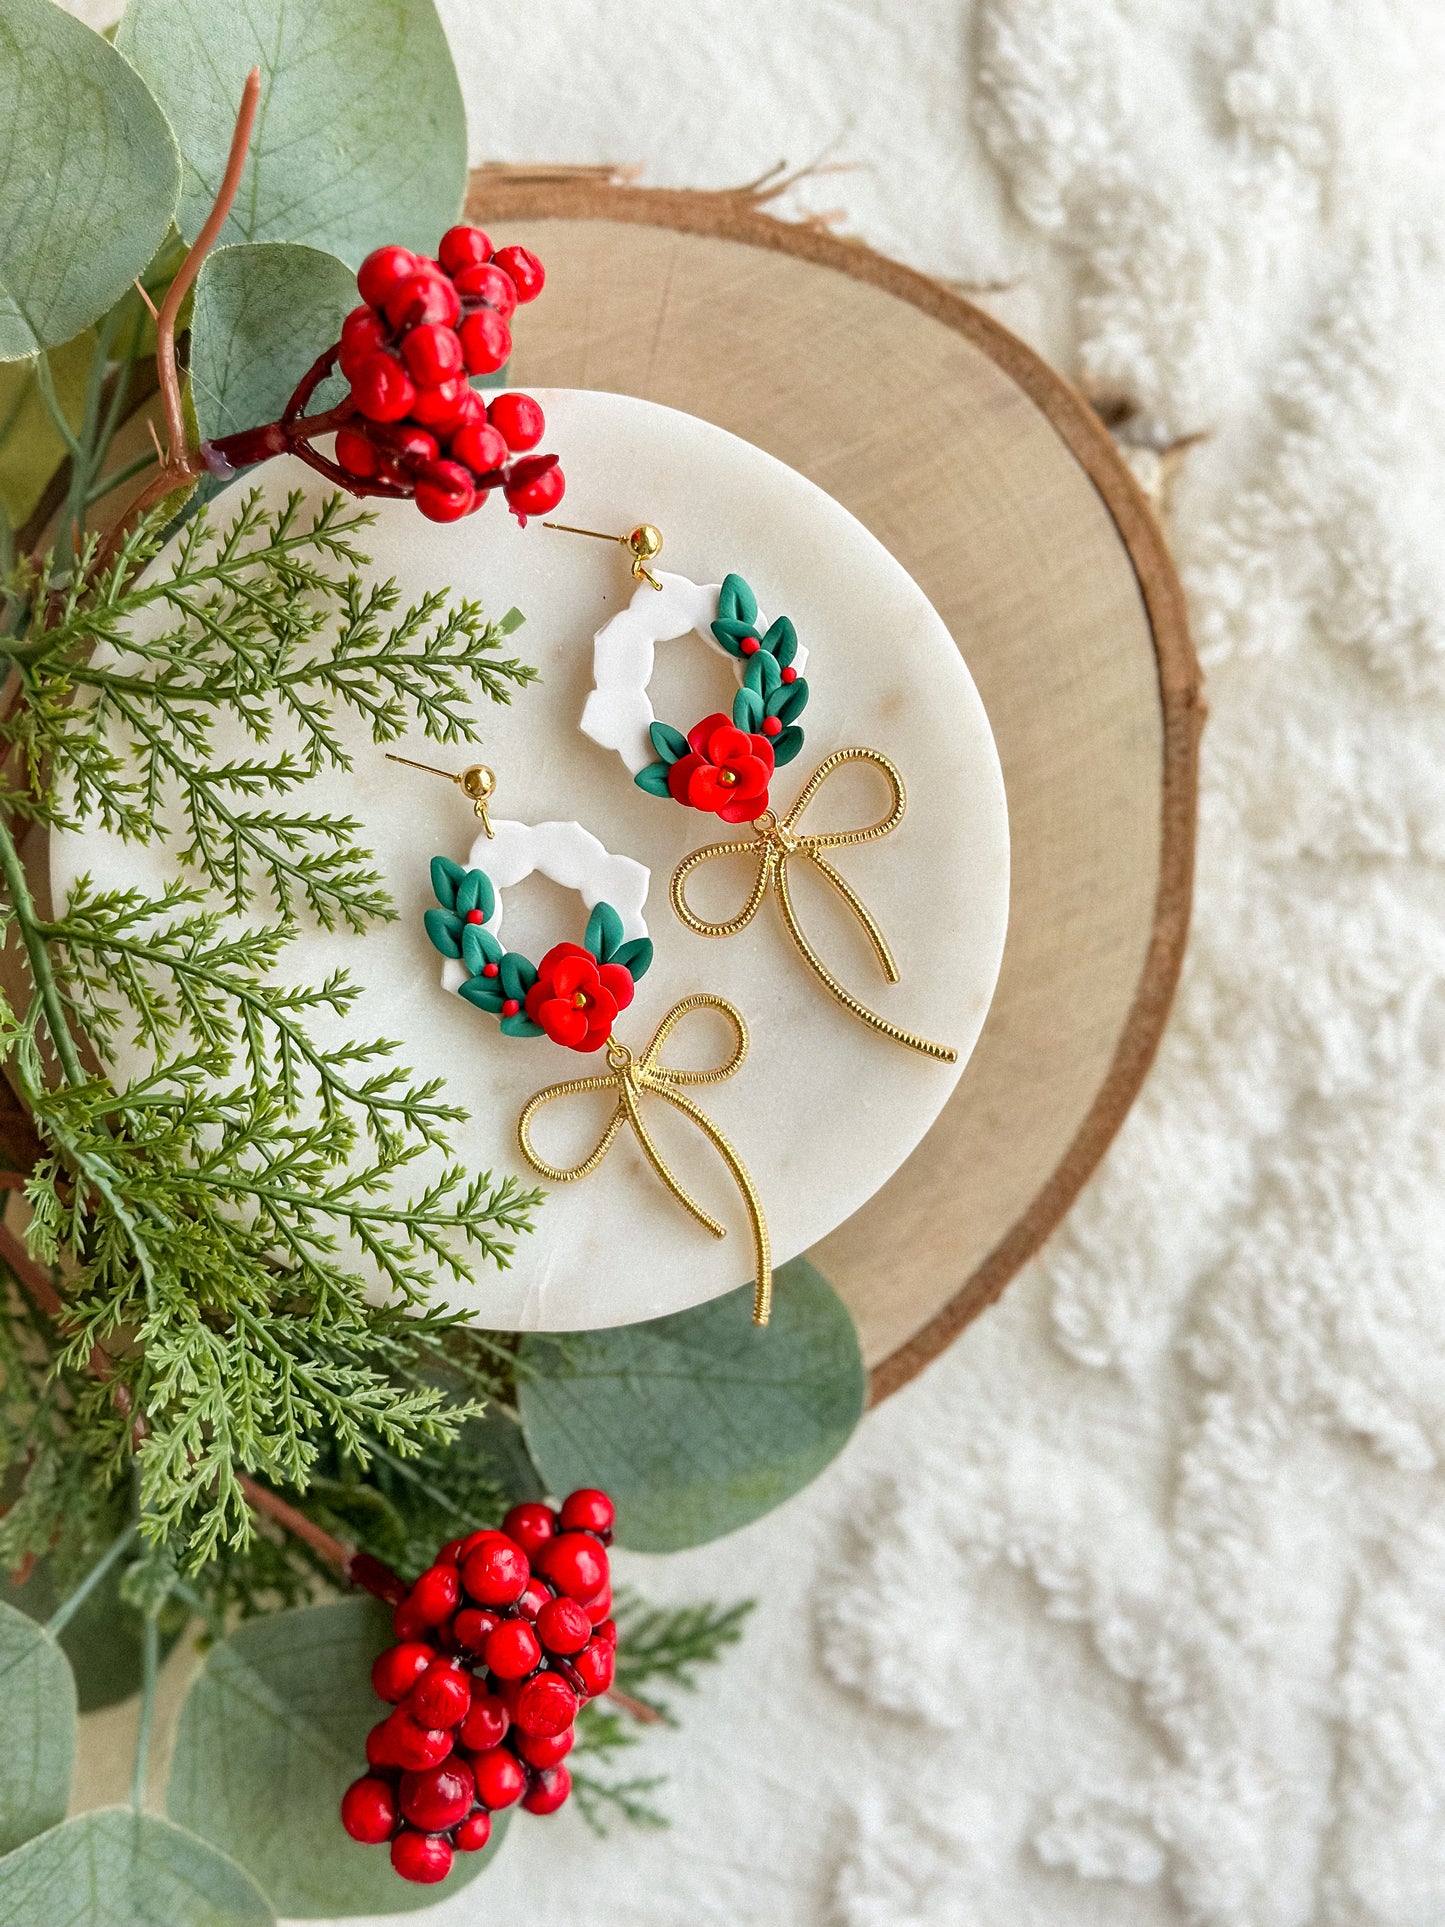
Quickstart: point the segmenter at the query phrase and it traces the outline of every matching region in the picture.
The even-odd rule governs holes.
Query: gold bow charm
[[[823,854],[826,850],[874,841],[891,833],[906,814],[906,797],[901,773],[886,756],[869,748],[847,748],[834,751],[813,772],[786,816],[780,820],[770,809],[752,823],[753,838],[711,844],[694,851],[679,864],[671,879],[670,898],[678,918],[695,933],[707,937],[728,937],[746,928],[773,886],[785,927],[801,955],[831,995],[854,1016],[887,1037],[934,1059],[955,1063],[957,1052],[900,1028],[869,1009],[834,977],[812,946],[799,924],[789,885],[788,864],[795,858],[809,861],[849,908],[866,934],[888,983],[899,982],[899,972],[881,928],[852,887]],[[866,762],[879,770],[891,790],[891,809],[881,820],[867,828],[800,834],[796,825],[831,775],[850,762]],[[686,900],[686,881],[693,871],[716,857],[756,853],[760,859],[752,889],[739,914],[722,922],[699,918]]]
[[[652,1092],[686,1116],[718,1151],[742,1195],[753,1236],[757,1264],[753,1322],[765,1326],[770,1316],[772,1272],[769,1237],[761,1202],[749,1172],[727,1136],[679,1087],[719,1083],[732,1075],[746,1058],[749,1038],[741,1012],[721,997],[699,992],[680,1001],[667,1012],[640,1058],[613,1037],[605,1046],[609,1072],[550,1085],[529,1097],[518,1118],[518,1139],[523,1155],[538,1173],[555,1184],[586,1178],[601,1165],[625,1124],[629,1123],[649,1163],[676,1200],[713,1236],[723,1239],[727,1231],[689,1195],[666,1163],[643,1118],[641,1099]],[[587,1157],[569,1169],[552,1166],[538,1155],[530,1138],[532,1119],[547,1104],[573,1094],[615,1091],[616,1105],[598,1143]],[[732,1027],[735,1047],[725,1063],[708,1070],[677,1070],[658,1062],[669,1036],[690,1012],[703,1008],[717,1010]]]

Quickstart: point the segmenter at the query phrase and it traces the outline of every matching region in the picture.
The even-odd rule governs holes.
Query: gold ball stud
[[[659,529],[650,524],[643,524],[634,528],[627,538],[627,545],[636,558],[643,562],[650,561],[658,555],[663,547],[663,538]]]
[[[496,778],[494,772],[486,766],[477,765],[466,768],[458,779],[465,794],[475,802],[485,801],[492,795],[496,786]]]

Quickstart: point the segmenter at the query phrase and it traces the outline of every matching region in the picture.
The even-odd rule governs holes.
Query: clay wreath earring
[[[521,1153],[537,1173],[553,1183],[571,1183],[595,1173],[625,1127],[631,1128],[646,1159],[673,1197],[709,1234],[722,1239],[726,1228],[693,1199],[664,1159],[645,1119],[643,1099],[656,1096],[688,1119],[717,1151],[742,1196],[753,1238],[756,1272],[754,1323],[767,1324],[771,1305],[771,1253],[763,1206],[747,1168],[725,1133],[686,1093],[687,1088],[720,1083],[742,1066],[750,1041],[742,1014],[725,998],[701,991],[682,999],[668,1010],[639,1054],[613,1030],[654,958],[643,913],[651,872],[633,859],[609,851],[577,821],[529,824],[490,817],[497,778],[484,764],[453,773],[392,754],[388,759],[453,781],[471,801],[482,828],[464,864],[438,854],[429,867],[436,905],[424,913],[425,934],[444,959],[442,982],[481,1012],[497,1018],[500,1032],[509,1039],[546,1039],[582,1054],[604,1053],[608,1071],[548,1085],[526,1100],[517,1122]],[[558,941],[535,963],[502,942],[503,891],[538,873],[579,895],[588,913],[582,943]],[[577,1094],[609,1092],[616,1101],[593,1151],[572,1167],[558,1167],[542,1157],[533,1143],[532,1124],[543,1107]],[[718,1012],[732,1031],[733,1046],[725,1061],[707,1070],[682,1070],[663,1064],[661,1052],[688,1015],[706,1008]]]
[[[661,532],[645,523],[619,538],[548,521],[544,527],[619,543],[629,554],[638,588],[628,606],[603,625],[594,636],[594,685],[582,713],[581,730],[601,746],[616,750],[646,793],[750,827],[750,835],[701,847],[682,860],[672,877],[668,896],[680,921],[698,936],[725,938],[746,929],[770,891],[775,894],[783,924],[803,961],[842,1007],[879,1034],[935,1060],[956,1062],[956,1050],[912,1033],[874,1012],[842,984],[818,954],[799,922],[790,884],[789,864],[807,861],[836,893],[861,926],[886,981],[897,984],[900,974],[882,929],[827,853],[889,836],[905,816],[906,792],[900,771],[881,751],[858,747],[835,749],[817,765],[784,815],[770,805],[774,774],[802,751],[809,689],[803,674],[809,655],[786,616],[765,623],[750,585],[736,572],[711,586],[649,568],[663,547]],[[656,718],[648,694],[657,643],[693,633],[734,661],[740,682],[729,713],[710,713],[685,733]],[[799,826],[807,810],[834,773],[852,763],[876,769],[888,792],[889,808],[874,824],[847,830],[810,833]],[[707,862],[739,855],[757,857],[757,868],[748,896],[735,916],[715,921],[700,916],[686,899],[688,879]]]

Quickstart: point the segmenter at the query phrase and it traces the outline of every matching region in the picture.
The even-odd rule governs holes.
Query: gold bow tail
[[[726,1229],[694,1200],[669,1167],[648,1128],[642,1109],[643,1096],[654,1093],[691,1121],[718,1152],[742,1195],[753,1237],[756,1265],[754,1323],[766,1326],[770,1315],[772,1276],[770,1242],[762,1205],[750,1173],[727,1136],[706,1113],[683,1093],[682,1087],[719,1083],[732,1075],[745,1060],[750,1039],[742,1014],[728,1001],[705,992],[682,999],[666,1013],[641,1057],[612,1037],[605,1046],[609,1072],[552,1084],[529,1097],[519,1116],[517,1130],[521,1153],[541,1176],[558,1184],[584,1179],[601,1165],[625,1124],[630,1125],[650,1165],[676,1200],[714,1237],[725,1238]],[[563,1169],[550,1164],[538,1155],[531,1140],[531,1121],[545,1105],[575,1094],[610,1091],[616,1094],[615,1107],[594,1149],[576,1165]],[[726,1063],[702,1070],[675,1069],[660,1063],[660,1053],[674,1030],[689,1013],[701,1009],[715,1009],[727,1020],[734,1034],[734,1048]]]
[[[790,888],[789,865],[795,858],[808,861],[844,902],[859,923],[889,984],[900,981],[897,966],[880,926],[850,884],[824,855],[827,850],[870,842],[891,834],[906,813],[906,796],[901,773],[884,754],[864,747],[832,751],[816,768],[785,817],[766,811],[751,824],[752,838],[711,844],[692,852],[675,868],[670,885],[670,901],[680,920],[698,936],[727,937],[747,928],[771,888],[775,891],[783,923],[800,954],[830,994],[854,1016],[884,1036],[932,1058],[951,1063],[957,1061],[957,1051],[907,1031],[872,1011],[840,983],[816,952],[799,923]],[[878,822],[864,828],[801,834],[796,826],[811,803],[835,771],[854,761],[868,764],[880,771],[891,792],[891,808]],[[741,910],[728,920],[712,921],[699,917],[686,900],[686,881],[703,863],[733,854],[757,854],[759,863],[752,888]]]

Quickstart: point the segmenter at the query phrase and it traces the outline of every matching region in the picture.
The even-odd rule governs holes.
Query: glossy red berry
[[[421,1727],[403,1707],[399,1707],[384,1721],[384,1732],[379,1736],[378,1747],[384,1748],[388,1757],[385,1763],[395,1765],[407,1771],[418,1771],[440,1764],[452,1750],[453,1738],[451,1731]]]
[[[487,1808],[494,1811],[510,1806],[520,1798],[526,1786],[527,1776],[524,1767],[508,1749],[499,1747],[475,1755],[472,1760],[477,1799]]]
[[[769,738],[775,738],[782,733],[783,725],[780,719],[775,716],[769,716],[764,718],[762,725],[762,733]]]
[[[535,1573],[517,1603],[517,1610],[525,1620],[535,1622],[540,1612],[554,1597],[551,1587]]]
[[[455,1567],[448,1565],[430,1567],[418,1577],[405,1602],[428,1624],[436,1625],[448,1618],[457,1606],[460,1595],[459,1577]]]
[[[781,677],[782,683],[790,685],[798,679],[798,671],[792,665],[782,668]]]
[[[452,377],[433,388],[418,389],[410,413],[414,420],[448,436],[461,421],[469,386],[464,374]]]
[[[571,1791],[570,1773],[564,1764],[559,1764],[543,1769],[538,1773],[523,1800],[524,1809],[532,1814],[543,1815],[553,1813],[565,1803]]]
[[[509,320],[517,306],[517,289],[510,277],[493,265],[476,265],[462,270],[454,277],[457,290],[468,306],[480,302],[500,315],[503,320]]]
[[[452,1637],[458,1648],[465,1653],[480,1655],[490,1634],[500,1622],[497,1614],[472,1608],[465,1608],[457,1613],[452,1623]]]
[[[562,470],[554,461],[549,460],[542,470],[528,470],[525,476],[517,473],[506,489],[506,499],[510,508],[521,518],[547,513],[561,501],[565,490],[565,481]],[[523,462],[516,465],[518,470],[527,470],[529,463],[543,458],[526,458]]]
[[[503,366],[512,352],[512,337],[506,321],[492,309],[482,308],[469,315],[460,327],[460,341],[467,370],[474,375],[494,372]]]
[[[398,1815],[396,1794],[388,1783],[378,1778],[367,1776],[355,1781],[346,1790],[341,1801],[341,1819],[346,1832],[354,1839],[364,1844],[375,1845],[390,1839],[397,1822]]]
[[[364,358],[350,377],[352,397],[359,411],[370,419],[385,422],[396,421],[407,415],[416,398],[417,390],[402,364],[391,353],[379,352]]]
[[[513,245],[498,250],[492,257],[493,264],[507,274],[516,286],[518,302],[526,303],[536,298],[542,291],[545,281],[545,270],[539,258],[527,249]]]
[[[470,1677],[451,1659],[438,1659],[417,1679],[406,1700],[406,1710],[423,1728],[440,1729],[454,1727],[462,1721],[470,1707],[472,1695]]]
[[[606,1551],[590,1533],[562,1533],[540,1556],[541,1571],[561,1592],[578,1601],[589,1600],[599,1593],[610,1577]]]
[[[406,1819],[425,1832],[445,1832],[470,1811],[474,1801],[474,1781],[471,1769],[460,1759],[453,1758],[441,1765],[424,1771],[404,1773],[400,1783],[399,1798],[401,1810]]]
[[[438,262],[449,274],[454,275],[470,267],[486,263],[492,252],[492,244],[486,233],[475,226],[460,224],[449,229],[442,237],[438,247]]]
[[[398,1770],[400,1763],[393,1751],[387,1720],[383,1719],[371,1728],[366,1737],[365,1750],[367,1761],[372,1768]]]
[[[618,1633],[615,1621],[609,1617],[596,1626],[596,1636],[604,1640],[615,1649],[618,1642]]]
[[[513,1716],[515,1725],[522,1733],[535,1738],[550,1738],[570,1728],[575,1721],[580,1704],[577,1693],[556,1673],[544,1672],[526,1681],[517,1696]]]
[[[454,1852],[448,1841],[441,1836],[403,1829],[391,1843],[391,1863],[395,1871],[403,1878],[413,1882],[431,1884],[441,1881],[451,1870]]]
[[[607,1691],[613,1682],[616,1661],[615,1648],[605,1640],[594,1637],[572,1662],[589,1695],[594,1697]]]
[[[460,339],[454,329],[436,323],[412,327],[402,340],[402,355],[409,372],[421,388],[434,388],[461,372],[464,363]]]
[[[571,1750],[575,1742],[575,1727],[568,1727],[556,1735],[544,1737],[518,1733],[513,1743],[519,1756],[530,1765],[537,1768],[545,1768],[558,1764]]]
[[[510,1726],[510,1717],[505,1704],[499,1695],[487,1691],[474,1694],[469,1710],[459,1729],[459,1738],[462,1745],[470,1751],[485,1751],[500,1744]]]
[[[489,1637],[485,1651],[485,1657],[488,1668],[501,1679],[520,1679],[534,1671],[541,1659],[541,1647],[535,1631],[524,1618],[505,1620]]]
[[[556,1535],[557,1529],[556,1518],[550,1507],[540,1502],[523,1502],[511,1508],[503,1522],[503,1530],[533,1559]]]
[[[470,1596],[484,1606],[505,1606],[516,1602],[532,1576],[526,1553],[506,1536],[496,1535],[489,1538],[466,1556],[462,1569],[463,1585]]]
[[[371,1678],[373,1688],[382,1699],[395,1703],[405,1698],[420,1677],[436,1659],[435,1650],[428,1644],[420,1640],[395,1645],[383,1651],[372,1665]]]
[[[393,1611],[393,1630],[398,1641],[409,1642],[424,1639],[435,1640],[436,1628],[427,1622],[413,1606],[408,1598],[398,1604]]]
[[[501,467],[507,458],[508,448],[500,433],[486,421],[469,424],[454,432],[449,444],[451,456],[477,475],[492,473]]]
[[[550,1599],[537,1616],[536,1631],[543,1646],[550,1652],[567,1655],[581,1651],[591,1636],[591,1625],[588,1615],[578,1603],[568,1597]]]
[[[417,270],[418,257],[404,247],[389,245],[374,249],[363,261],[357,275],[357,285],[364,301],[374,308],[381,308],[397,285]]]
[[[611,1533],[615,1520],[615,1507],[609,1496],[599,1489],[583,1488],[573,1492],[564,1500],[559,1513],[559,1522],[564,1532],[587,1531],[598,1534]]]
[[[457,1826],[451,1838],[457,1850],[467,1852],[480,1850],[487,1845],[491,1832],[490,1814],[484,1809],[477,1809]]]
[[[439,445],[435,437],[422,427],[406,421],[380,427],[375,433],[402,469],[412,471],[439,458]],[[457,1559],[453,1546],[459,1549],[461,1542],[457,1541],[442,1550],[435,1563],[455,1567]]]
[[[446,1543],[437,1554],[433,1564],[438,1565],[449,1564],[455,1566],[458,1562],[458,1555],[464,1540],[459,1537]],[[428,459],[434,458],[436,450],[433,438],[427,436],[426,440],[432,444],[432,455]]]
[[[383,457],[369,439],[358,430],[343,428],[337,432],[334,450],[337,465],[350,475],[359,479],[374,478],[383,465]]]
[[[349,313],[341,328],[338,358],[342,373],[350,380],[356,368],[368,355],[383,351],[388,347],[388,333],[382,321],[371,307],[363,305]]]
[[[427,466],[417,478],[414,495],[417,508],[428,519],[438,522],[454,521],[467,514],[473,505],[474,493],[469,472],[459,464],[449,461],[438,461]],[[445,1568],[455,1576],[455,1568]]]
[[[460,300],[451,281],[437,269],[427,266],[397,282],[386,298],[385,314],[392,327],[400,331],[432,324],[452,328],[462,314]]]
[[[591,1623],[596,1627],[609,1618],[612,1610],[612,1592],[609,1584],[597,1595],[584,1603],[584,1608]]]
[[[545,417],[541,408],[529,395],[506,393],[496,397],[487,408],[488,420],[504,439],[508,448],[515,452],[525,452],[537,446],[545,431]]]

